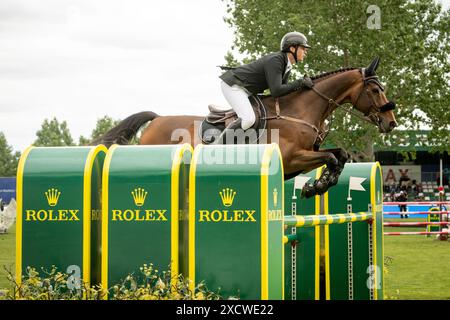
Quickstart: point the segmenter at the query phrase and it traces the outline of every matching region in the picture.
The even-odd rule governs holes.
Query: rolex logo
[[[273,193],[273,198],[274,206],[277,207],[278,196],[278,192],[276,188],[274,188]]]
[[[47,189],[49,190],[45,192],[45,195],[47,199],[49,205],[53,207],[56,206],[57,203],[61,192],[54,188],[50,188],[52,189]]]
[[[229,207],[232,205],[236,193],[233,189],[227,188],[219,192],[220,196],[221,196],[222,202],[224,206]]]
[[[144,203],[148,192],[146,191],[142,188],[133,189],[135,190],[131,192],[136,206],[142,206]]]

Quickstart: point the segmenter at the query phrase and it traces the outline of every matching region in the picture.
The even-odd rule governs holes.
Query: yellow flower
[[[204,294],[202,292],[198,292],[195,296],[195,300],[205,300]]]
[[[181,300],[182,296],[177,292],[178,293],[173,294],[173,300]]]
[[[40,282],[39,279],[40,278],[36,278],[32,277],[34,278],[30,278],[28,281],[29,284],[35,286],[39,286],[39,288],[42,284],[41,280]]]
[[[165,286],[164,282],[160,279],[159,278],[155,286],[157,289],[164,290],[166,286]]]

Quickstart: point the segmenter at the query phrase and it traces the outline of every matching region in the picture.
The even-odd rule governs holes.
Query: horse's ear
[[[377,69],[380,61],[380,57],[377,57],[373,60],[375,61],[376,59],[376,62],[374,68],[374,73]]]
[[[376,70],[377,70],[379,63],[380,59],[379,57],[375,57],[374,59],[366,70],[366,75],[369,76],[374,75]]]

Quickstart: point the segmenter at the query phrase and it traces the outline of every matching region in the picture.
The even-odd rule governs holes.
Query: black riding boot
[[[237,129],[241,128],[241,124],[242,120],[241,118],[238,118],[235,120],[226,127],[220,135],[216,141],[217,141],[217,144],[225,144],[226,140],[225,140],[228,133],[234,133],[234,130]],[[233,143],[234,145],[234,140]]]

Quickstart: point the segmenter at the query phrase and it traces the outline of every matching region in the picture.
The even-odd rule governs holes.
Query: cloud
[[[222,20],[225,13],[225,5],[219,0],[174,1],[166,2],[102,0],[86,1],[53,0],[40,3],[29,0],[5,0],[0,3],[0,84],[2,91],[0,98],[0,112],[1,130],[16,150],[22,150],[35,140],[35,134],[44,119],[56,117],[61,121],[66,120],[75,141],[80,135],[89,136],[98,118],[107,114],[117,119],[144,110],[152,110],[161,114],[205,114],[209,103],[226,104],[220,92],[218,75],[222,72],[215,66],[224,63],[224,55],[231,45],[232,33]]]
[[[18,23],[27,23],[39,21],[51,21],[55,22],[59,21],[61,22],[65,19],[63,14],[70,1],[64,0],[46,0],[44,5],[40,2],[29,0],[2,0],[0,3],[0,20],[3,21]]]
[[[0,113],[1,130],[16,150],[22,150],[36,139],[35,134],[45,118],[57,117],[61,121],[66,120],[75,141],[80,135],[89,136],[98,118],[108,115],[118,119],[143,110],[151,110],[164,115],[177,114],[206,114],[208,104],[212,103],[227,106],[220,89],[218,76],[221,72],[216,66],[224,63],[224,56],[231,46],[233,33],[222,20],[227,10],[222,0],[169,1],[124,0],[47,0],[43,2],[32,0],[1,0],[0,5]],[[445,8],[449,7],[450,0],[443,2]]]

